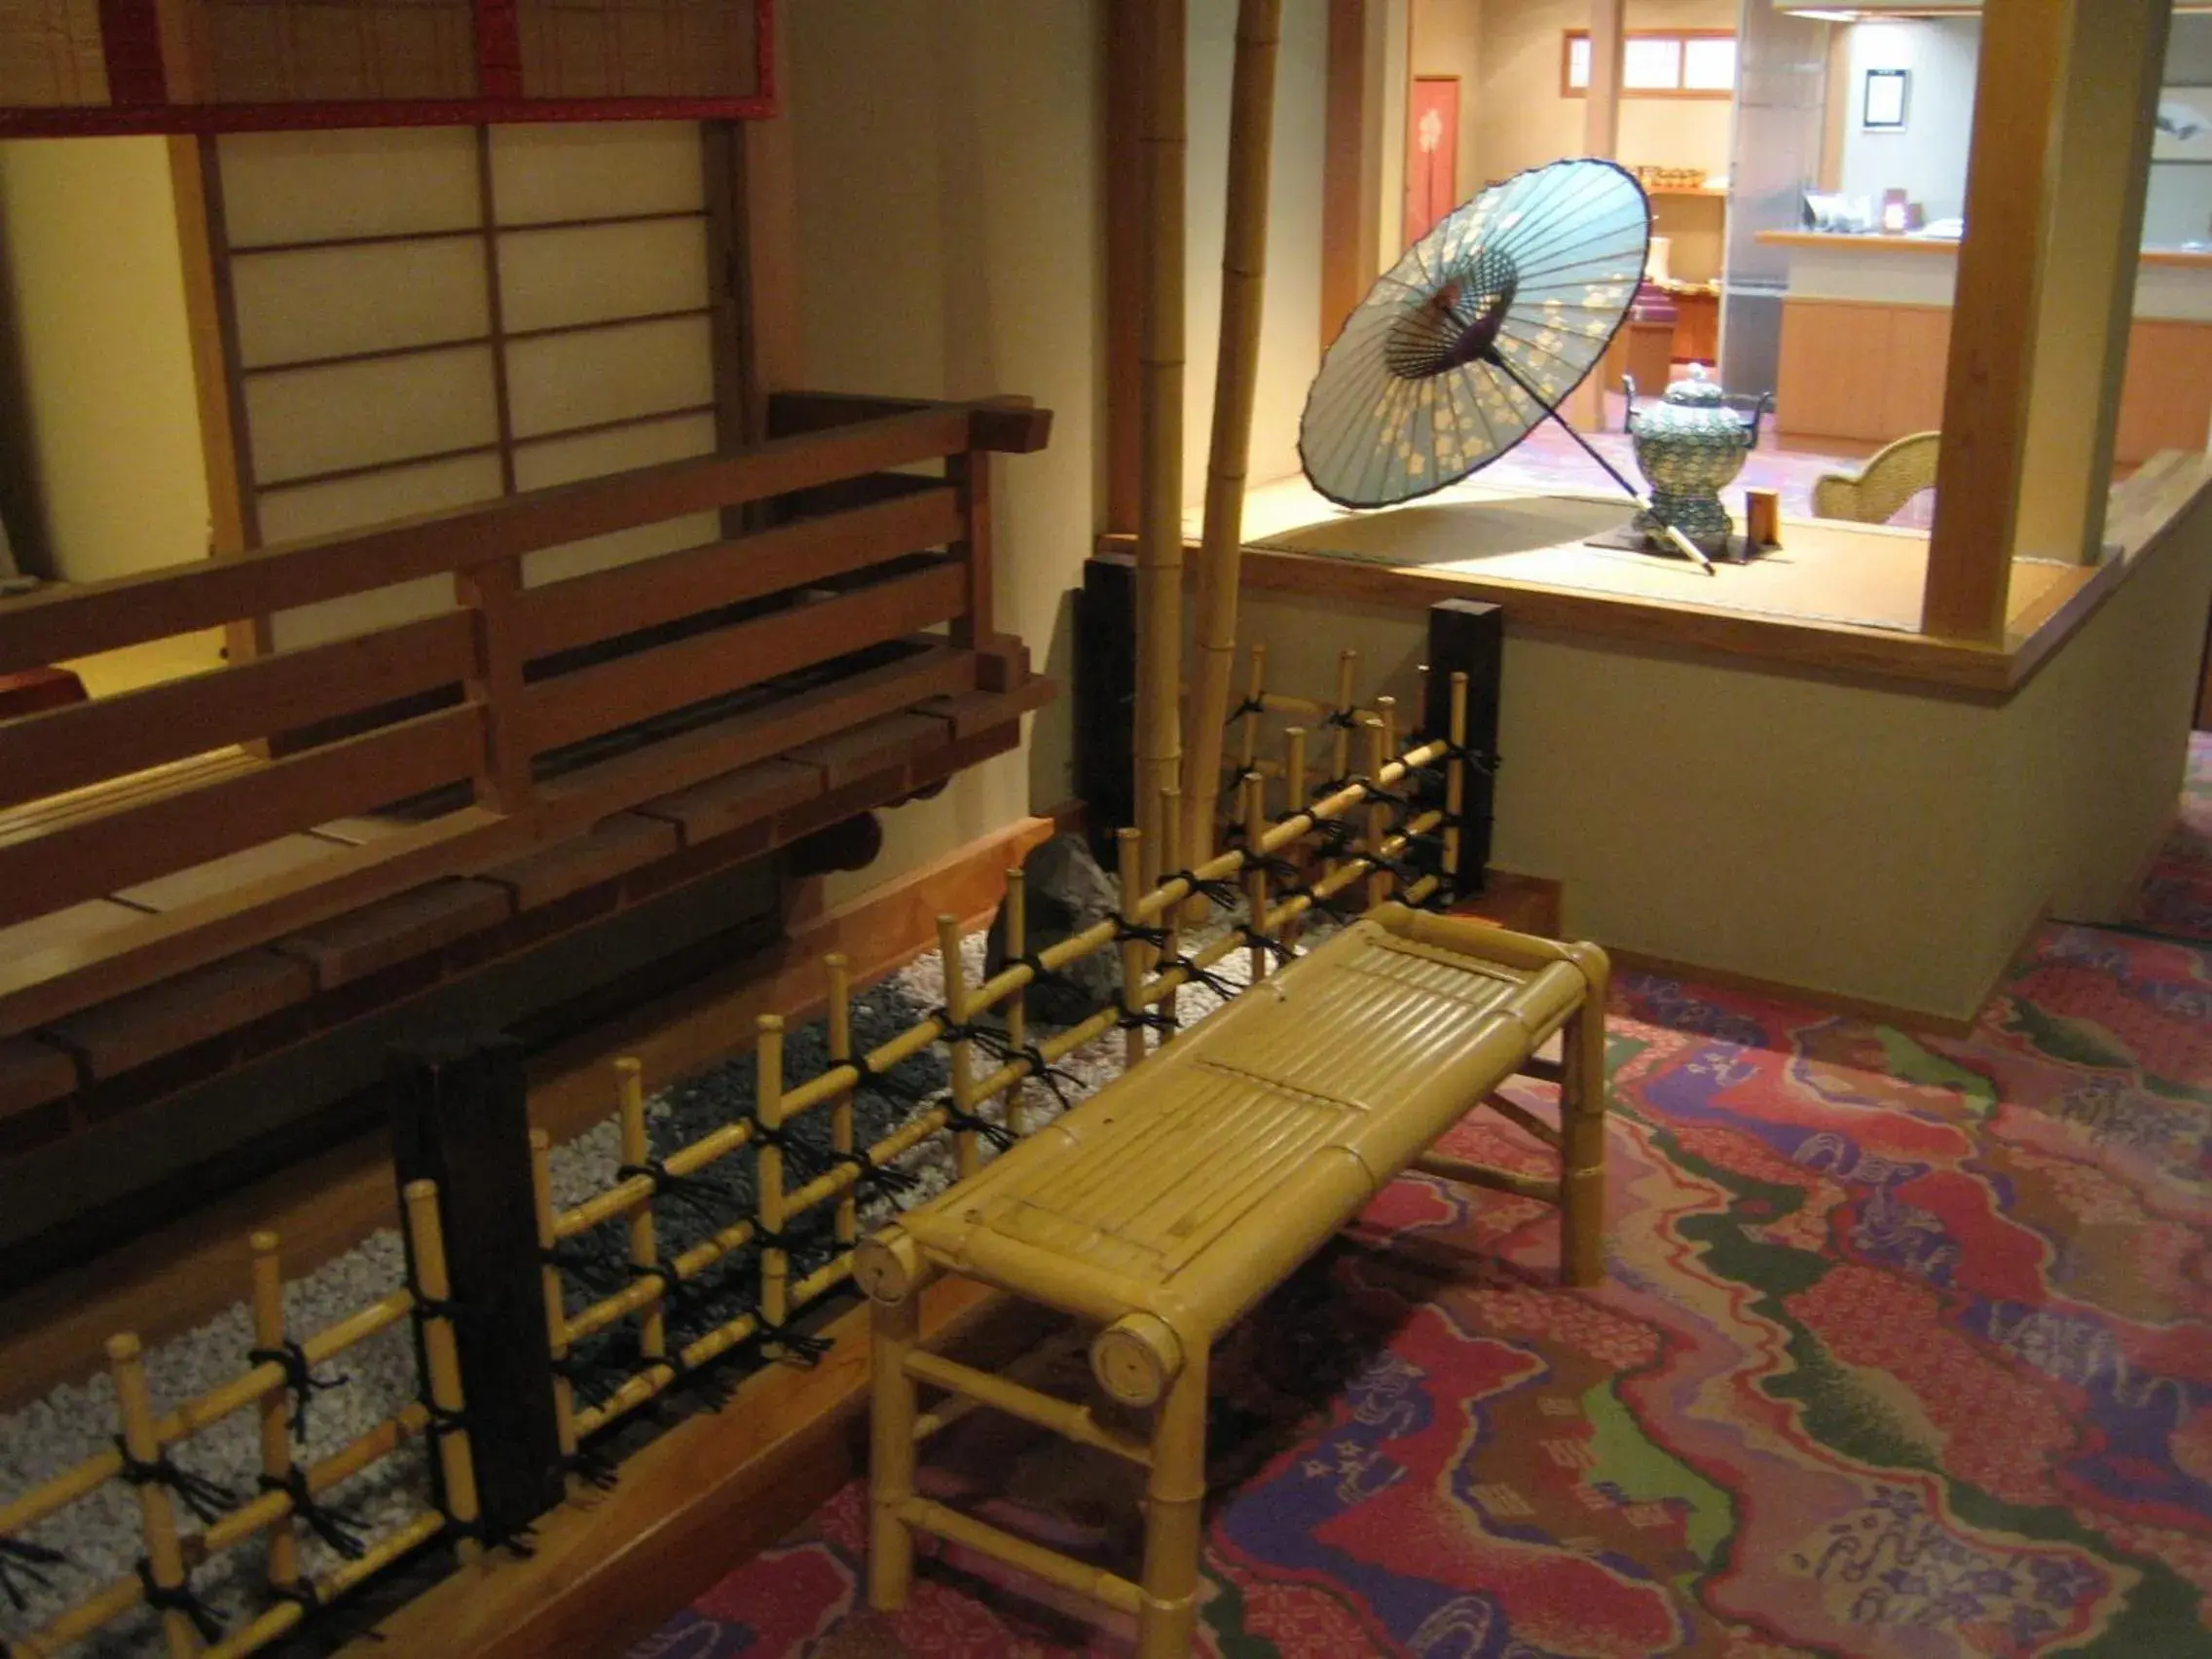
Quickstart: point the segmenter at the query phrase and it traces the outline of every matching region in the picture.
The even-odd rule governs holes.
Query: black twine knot
[[[776,1149],[785,1160],[784,1172],[786,1182],[805,1185],[826,1171],[830,1165],[824,1149],[798,1137],[792,1123],[781,1124],[771,1128],[756,1120],[753,1137],[758,1144]],[[734,1202],[736,1196],[719,1188]]]
[[[719,1221],[720,1215],[718,1207],[742,1202],[737,1195],[720,1183],[703,1176],[675,1174],[661,1161],[650,1160],[639,1164],[624,1163],[617,1166],[616,1175],[621,1180],[643,1177],[651,1184],[654,1198],[667,1199],[684,1205],[705,1220]]]
[[[1235,930],[1247,944],[1263,952],[1279,966],[1285,966],[1296,959],[1297,952],[1282,940],[1261,932],[1253,926],[1245,925]]]
[[[324,1604],[323,1599],[312,1576],[303,1575],[290,1583],[267,1585],[266,1593],[271,1603],[290,1603],[300,1606],[304,1615],[311,1615],[320,1610]]]
[[[1151,1029],[1165,1035],[1172,1035],[1180,1028],[1173,1017],[1158,1009],[1125,1011],[1117,1021],[1117,1029]]]
[[[947,1125],[957,1132],[973,1132],[998,1151],[1007,1151],[1016,1144],[1016,1138],[1012,1131],[1000,1124],[947,1104],[945,1108]]]
[[[1007,967],[1026,967],[1032,975],[1032,983],[1041,986],[1055,984],[1065,986],[1072,982],[1069,975],[1062,969],[1048,968],[1037,953],[1032,952],[1007,959]]]
[[[280,1492],[288,1497],[292,1515],[338,1555],[347,1560],[360,1560],[367,1548],[362,1532],[365,1522],[317,1501],[309,1488],[306,1470],[295,1467],[281,1477],[264,1473],[257,1480],[263,1492]]]
[[[917,1190],[922,1185],[920,1175],[879,1162],[867,1151],[834,1152],[830,1156],[835,1163],[850,1165],[856,1169],[855,1185],[868,1188],[886,1197],[901,1195]]]
[[[281,1368],[285,1375],[285,1384],[293,1398],[288,1426],[294,1439],[304,1444],[307,1438],[307,1418],[310,1399],[313,1393],[332,1390],[347,1384],[352,1380],[348,1374],[326,1382],[313,1377],[309,1359],[301,1344],[288,1339],[277,1347],[257,1347],[249,1349],[247,1358],[250,1365],[273,1364]]]
[[[763,1351],[772,1347],[782,1349],[781,1356],[806,1369],[813,1369],[834,1346],[830,1341],[818,1336],[790,1330],[782,1323],[769,1320],[762,1314],[756,1340]]]
[[[1115,938],[1118,942],[1136,941],[1146,943],[1156,948],[1163,948],[1171,936],[1165,927],[1147,926],[1124,920],[1117,919]]]
[[[133,1457],[120,1435],[115,1440],[122,1461],[122,1479],[135,1487],[156,1484],[168,1488],[203,1525],[213,1525],[221,1515],[238,1507],[238,1499],[228,1489],[209,1479],[178,1466],[165,1450],[153,1459],[142,1461]]]
[[[1162,973],[1179,970],[1184,974],[1183,983],[1201,985],[1226,1001],[1234,998],[1238,992],[1238,988],[1198,964],[1190,955],[1162,956],[1159,965]]]
[[[618,1466],[613,1456],[597,1450],[580,1448],[563,1458],[563,1468],[597,1491],[611,1491],[618,1482]]]
[[[221,1640],[225,1627],[205,1603],[193,1593],[188,1583],[164,1587],[156,1581],[151,1561],[141,1556],[134,1567],[142,1587],[145,1604],[160,1612],[181,1612],[191,1623],[203,1641],[212,1645]]]
[[[1222,908],[1233,908],[1241,901],[1241,894],[1234,882],[1224,879],[1201,879],[1191,870],[1186,868],[1161,877],[1161,885],[1176,881],[1184,881],[1190,895],[1206,899],[1211,903]]]
[[[1224,724],[1232,723],[1247,715],[1265,715],[1267,711],[1264,698],[1247,696],[1228,711]]]
[[[19,1538],[0,1536],[0,1591],[18,1611],[28,1606],[28,1595],[19,1580],[44,1588],[51,1588],[53,1581],[44,1568],[68,1565],[67,1559],[61,1552]]]
[[[925,1097],[923,1091],[898,1079],[893,1075],[899,1062],[880,1067],[872,1063],[866,1054],[856,1054],[847,1061],[858,1074],[857,1088],[871,1089],[910,1104],[917,1104]]]
[[[1354,729],[1357,725],[1359,717],[1356,709],[1347,707],[1334,711],[1322,718],[1320,724],[1325,727],[1339,728],[1348,730]]]

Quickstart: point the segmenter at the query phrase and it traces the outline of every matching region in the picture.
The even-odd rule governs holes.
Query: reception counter
[[[1764,232],[1756,240],[1791,250],[1776,397],[1778,431],[1794,445],[1865,449],[1915,431],[1939,428],[1957,267],[1957,242],[1909,237]],[[2117,461],[2134,465],[2164,449],[2202,450],[2212,429],[2212,251],[2145,250],[2142,259],[2116,448]]]

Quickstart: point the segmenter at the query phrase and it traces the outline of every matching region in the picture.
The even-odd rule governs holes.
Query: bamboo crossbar
[[[1414,1160],[1413,1167],[1465,1184],[1484,1187],[1556,1205],[1560,1202],[1561,1183],[1555,1179],[1528,1175],[1482,1164],[1447,1154],[1429,1152]]]
[[[179,1444],[285,1385],[285,1373],[277,1364],[265,1362],[188,1401],[153,1422],[155,1440],[164,1447]],[[0,1508],[0,1536],[17,1535],[121,1475],[124,1457],[114,1449],[97,1454]],[[413,1305],[412,1294],[402,1287],[301,1343],[311,1364],[321,1364],[405,1316]]]
[[[1121,1612],[1133,1615],[1141,1608],[1143,1596],[1139,1585],[1102,1568],[1090,1567],[952,1509],[917,1496],[902,1504],[899,1518],[908,1526],[941,1536]]]
[[[917,1348],[907,1356],[903,1366],[908,1375],[923,1382],[974,1400],[986,1407],[1059,1433],[1062,1437],[1113,1454],[1140,1466],[1151,1465],[1150,1450],[1142,1440],[1101,1424],[1088,1406],[1059,1399],[1044,1392]]]

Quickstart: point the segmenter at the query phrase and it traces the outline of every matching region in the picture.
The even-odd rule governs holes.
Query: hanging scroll
[[[154,0],[0,0],[0,136],[231,131],[290,129],[577,121],[761,118],[774,112],[770,43],[771,0],[177,0],[173,8]]]

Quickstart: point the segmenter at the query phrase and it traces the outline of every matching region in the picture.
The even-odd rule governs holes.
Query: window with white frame
[[[1733,94],[1736,77],[1737,38],[1727,31],[1676,30],[1672,31],[1629,31],[1623,39],[1622,92],[1623,96],[1726,98]],[[1592,44],[1587,30],[1566,31],[1563,44],[1562,92],[1567,96],[1586,96],[1591,77]]]

